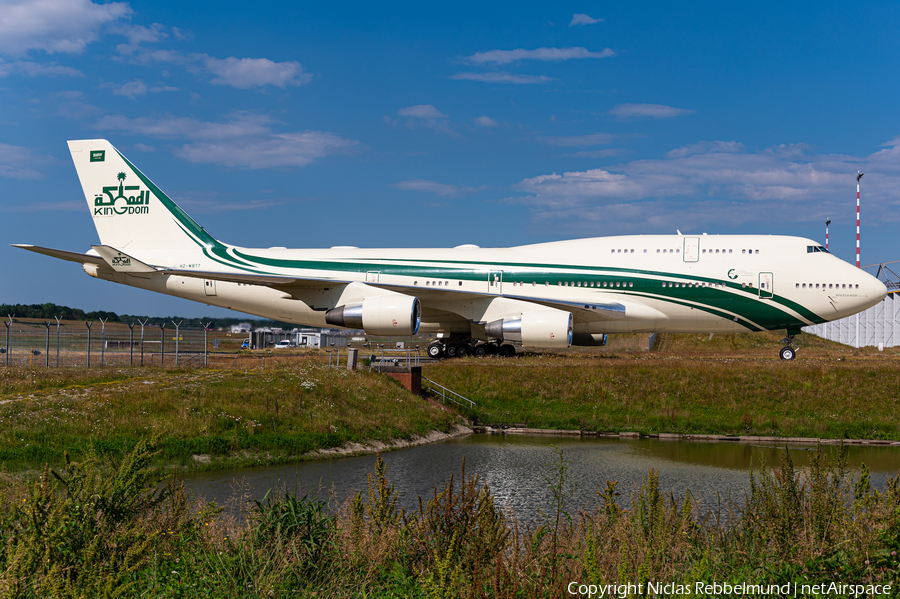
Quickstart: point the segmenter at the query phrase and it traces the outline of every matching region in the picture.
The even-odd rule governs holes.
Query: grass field
[[[777,358],[778,336],[771,334],[716,336],[680,335],[662,336],[658,351],[630,353],[603,353],[573,349],[565,352],[521,355],[513,359],[479,359],[447,360],[424,367],[423,375],[475,401],[478,405],[471,415],[482,423],[525,424],[529,427],[575,429],[606,432],[677,433],[888,439],[900,440],[900,353],[895,348],[879,353],[875,348],[853,349],[806,335],[801,338],[802,347],[795,361],[783,362]]]
[[[406,439],[437,429],[446,430],[459,420],[454,414],[407,392],[393,380],[363,371],[329,370],[318,355],[271,361],[266,368],[173,370],[152,368],[82,369],[0,368],[0,462],[9,467],[48,462],[60,464],[65,450],[82,457],[90,447],[107,456],[122,457],[141,439],[153,435],[160,437],[161,462],[194,467],[234,466],[295,460],[305,453],[319,449],[340,446],[350,441]]]

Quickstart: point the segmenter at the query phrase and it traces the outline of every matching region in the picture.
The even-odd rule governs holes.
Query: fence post
[[[164,365],[164,331],[166,324],[164,322],[159,325],[161,333],[161,361],[160,366],[163,367]]]
[[[90,350],[91,332],[92,322],[88,321],[86,324],[88,330],[87,337],[87,368],[90,368]]]
[[[175,358],[176,362],[175,363],[177,368],[179,362],[179,335],[180,325],[183,321],[176,322],[172,321],[176,329],[175,346]]]
[[[59,326],[60,328],[60,320],[58,316],[53,316],[56,320],[56,366],[58,369],[59,365],[60,339]]]
[[[133,331],[135,324],[133,321],[129,326],[130,330],[130,339],[129,343],[130,355],[130,366],[134,367],[133,366],[133,351],[134,331]]]
[[[101,367],[105,366],[105,322],[109,320],[108,316],[107,319],[99,318],[101,322]]]
[[[138,321],[141,326],[141,343],[140,362],[140,366],[143,367],[144,365],[144,349],[143,345],[144,341],[144,328],[147,321],[142,321]]]
[[[203,324],[204,330],[204,357],[205,367],[209,368],[208,367],[208,334],[209,328],[211,324],[211,321],[204,325]]]
[[[46,331],[45,354],[45,366],[49,368],[49,352],[50,332],[50,328],[51,324],[48,320],[45,325],[46,327]]]
[[[10,362],[10,328],[13,322],[13,316],[8,314],[8,322],[4,323],[6,327],[6,342],[5,357],[6,365],[8,366]]]

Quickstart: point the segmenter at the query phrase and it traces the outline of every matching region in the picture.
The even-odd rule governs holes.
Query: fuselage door
[[[216,287],[216,280],[206,279],[205,278],[204,283],[205,296],[217,296]]]
[[[700,247],[700,237],[684,237],[683,260],[685,262],[695,262],[699,261]]]
[[[489,279],[489,293],[500,294],[502,293],[502,271],[490,271],[488,279]]]
[[[759,272],[759,298],[773,298],[773,274],[770,272]]]

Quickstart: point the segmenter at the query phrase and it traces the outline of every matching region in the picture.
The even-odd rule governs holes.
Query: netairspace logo
[[[140,186],[125,186],[124,182],[127,176],[123,171],[116,175],[119,181],[118,185],[103,187],[101,193],[96,194],[94,204],[93,216],[110,216],[128,214],[147,214],[149,210],[150,190],[140,190]],[[132,195],[127,195],[132,192],[140,192]]]
[[[727,596],[746,597],[774,596],[779,597],[833,596],[838,597],[867,597],[890,596],[892,591],[892,585],[876,585],[848,584],[836,582],[813,584],[786,583],[782,585],[768,584],[702,582],[698,581],[691,584],[651,582],[637,584],[631,583],[600,585],[571,582],[567,587],[568,595],[583,598],[592,598],[603,599],[607,598],[624,599],[630,596],[664,596],[691,595],[723,597]]]

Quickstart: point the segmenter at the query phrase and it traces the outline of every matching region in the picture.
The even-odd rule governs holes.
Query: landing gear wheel
[[[779,352],[780,358],[783,360],[793,360],[796,355],[796,351],[791,347],[787,346],[782,348]]]
[[[515,356],[516,351],[514,346],[507,344],[505,344],[500,346],[499,350],[499,354],[503,357],[510,357]]]
[[[428,357],[434,359],[440,359],[443,354],[443,349],[442,344],[435,342],[430,344],[429,344],[426,350]]]
[[[467,344],[460,344],[457,348],[457,357],[463,358],[470,354],[471,350]]]
[[[482,344],[475,347],[473,351],[473,355],[480,358],[486,356],[488,352],[486,346]]]
[[[446,349],[446,353],[447,357],[452,358],[457,356],[457,346],[453,345],[449,345]]]

